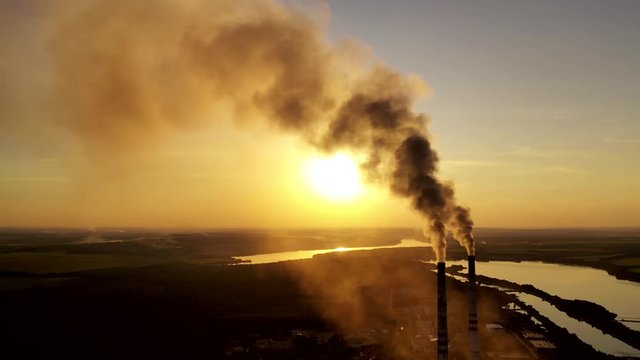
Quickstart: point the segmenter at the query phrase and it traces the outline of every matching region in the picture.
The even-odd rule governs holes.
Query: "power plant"
[[[448,334],[447,315],[446,292],[446,273],[445,275],[446,266],[445,262],[437,262],[437,308],[438,312],[437,319],[438,332],[437,349],[438,354],[437,357],[438,360],[448,360]]]
[[[446,262],[437,262],[437,325],[438,329],[437,352],[437,360],[444,360],[448,359],[448,348],[449,340],[448,335],[446,285]],[[469,313],[468,315],[470,343],[470,354],[469,359],[474,360],[479,360],[478,327],[477,294],[477,286],[475,264],[476,259],[474,255],[468,255],[468,276],[469,298]]]
[[[478,329],[477,295],[477,286],[475,266],[476,259],[474,255],[468,255],[468,280],[470,301],[469,308],[469,324],[470,346],[470,360],[479,360]]]

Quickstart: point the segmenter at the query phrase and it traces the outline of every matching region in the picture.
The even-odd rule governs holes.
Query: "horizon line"
[[[0,231],[9,230],[37,230],[41,231],[52,230],[106,231],[111,230],[119,231],[130,230],[181,231],[192,231],[196,232],[215,231],[252,231],[297,230],[371,230],[375,229],[382,230],[392,230],[397,229],[422,231],[422,226],[288,226],[240,226],[200,227],[194,226],[190,227],[186,226],[95,226],[91,227],[81,226],[72,226],[62,225],[56,226],[36,225],[32,226],[14,225],[0,225]],[[628,225],[623,226],[496,226],[476,227],[473,231],[484,230],[509,230],[530,231],[553,230],[640,230],[640,225]]]

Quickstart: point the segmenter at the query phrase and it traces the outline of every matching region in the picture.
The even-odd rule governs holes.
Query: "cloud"
[[[441,163],[443,166],[462,167],[499,167],[510,166],[514,165],[513,163],[496,161],[478,160],[442,160]]]
[[[427,128],[429,117],[413,110],[415,102],[429,94],[429,88],[421,78],[396,71],[367,54],[366,48],[353,40],[334,43],[329,41],[326,30],[327,14],[320,11],[320,18],[276,0],[156,0],[85,0],[35,4],[40,17],[35,28],[24,26],[14,29],[19,35],[1,39],[0,48],[18,52],[21,48],[14,38],[29,39],[34,31],[40,47],[34,52],[45,56],[25,57],[40,63],[21,69],[19,60],[11,64],[17,73],[30,74],[30,68],[48,69],[47,104],[30,99],[28,90],[6,108],[15,111],[7,114],[0,106],[0,117],[20,122],[19,110],[40,108],[39,122],[49,121],[70,131],[81,143],[96,173],[95,180],[116,181],[110,168],[115,164],[137,167],[132,155],[151,151],[175,133],[205,129],[228,119],[239,123],[260,122],[283,133],[294,134],[316,149],[326,152],[349,151],[363,157],[361,168],[369,180],[385,183],[393,193],[407,200],[424,219],[440,260],[444,260],[446,232],[453,230],[457,241],[468,240],[473,223],[467,209],[457,205],[452,184],[441,182],[437,173],[439,157]],[[23,83],[21,76],[2,80],[2,94]],[[473,243],[464,243],[471,250]]]
[[[0,182],[21,183],[59,183],[68,182],[69,180],[68,178],[60,177],[49,177],[45,176],[41,177],[35,176],[23,176],[25,177],[17,176],[0,176]]]
[[[553,149],[534,148],[530,146],[521,146],[502,154],[504,156],[525,159],[544,159],[548,160],[569,159],[592,159],[597,158],[600,153],[598,151],[590,150],[575,150]]]
[[[604,142],[610,144],[640,144],[640,138],[619,138],[615,136],[609,136],[604,139]]]

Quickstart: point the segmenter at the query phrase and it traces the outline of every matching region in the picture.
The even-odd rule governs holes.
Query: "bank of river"
[[[335,252],[340,252],[383,249],[401,248],[424,247],[430,247],[430,244],[412,239],[402,239],[398,244],[386,246],[360,247],[341,247],[328,249],[304,250],[281,252],[261,254],[246,256],[238,256],[234,258],[248,264],[260,264],[294,260],[311,259],[313,256]]]
[[[621,318],[640,318],[640,308],[636,306],[635,300],[640,298],[640,283],[623,280],[619,280],[602,270],[579,266],[573,266],[534,262],[513,262],[498,261],[494,262],[477,262],[477,273],[494,278],[506,280],[520,284],[530,284],[539,289],[565,299],[579,299],[589,301],[603,306]],[[626,326],[640,331],[640,324],[629,322]],[[466,266],[466,261],[453,261],[448,263]]]
[[[574,334],[585,343],[590,345],[595,349],[604,353],[617,356],[627,356],[640,357],[640,351],[621,341],[610,335],[606,334],[601,331],[582,321],[577,320],[571,317],[551,304],[535,296],[526,293],[518,292],[516,294],[520,300],[536,309],[541,314],[557,325],[565,329]]]
[[[507,280],[519,284],[530,284],[539,289],[565,299],[581,299],[601,305],[621,318],[640,318],[640,309],[635,304],[635,299],[640,299],[640,284],[629,281],[619,280],[602,270],[579,266],[573,266],[535,262],[510,262],[506,261],[484,262],[478,261],[477,266],[478,274],[494,278]],[[518,293],[518,297],[526,303],[535,307],[540,313],[577,336],[584,342],[605,353],[620,356],[640,356],[640,351],[593,327],[588,324],[570,317],[550,304],[528,294]],[[340,248],[282,252],[238,257],[238,259],[250,264],[260,264],[292,260],[309,259],[316,255],[334,252],[415,247],[428,247],[429,244],[411,239],[403,239],[400,243],[391,246]],[[625,323],[625,325],[635,330],[640,330],[640,323]],[[461,265],[466,267],[466,261],[449,261],[447,265]]]
[[[573,266],[534,262],[511,262],[498,261],[494,262],[477,262],[477,273],[491,278],[507,280],[521,285],[529,284],[545,292],[568,300],[577,299],[584,300],[598,304],[622,318],[635,318],[640,317],[640,309],[636,306],[634,299],[640,298],[640,284],[623,280],[619,280],[602,270],[578,266]],[[618,356],[631,356],[640,357],[640,351],[582,321],[576,320],[546,301],[530,294],[519,292],[516,293],[520,300],[533,307],[542,315],[579,337],[582,341],[605,353]],[[466,266],[466,261],[449,261],[449,265],[457,265]],[[638,323],[623,323],[630,328],[638,331]]]

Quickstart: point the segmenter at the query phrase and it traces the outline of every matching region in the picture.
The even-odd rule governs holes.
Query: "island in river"
[[[306,260],[261,265],[235,266],[238,256],[281,251],[388,246],[408,238],[420,239],[417,229],[244,230],[206,231],[160,231],[128,229],[92,231],[71,229],[63,230],[3,229],[0,233],[0,306],[8,311],[2,322],[6,330],[5,350],[31,357],[102,358],[135,358],[350,359],[371,358],[394,359],[431,358],[435,356],[435,281],[430,248],[404,248],[330,253]],[[580,230],[508,230],[486,229],[478,231],[478,256],[479,260],[537,261],[588,266],[605,270],[619,278],[637,280],[640,255],[640,232],[628,229]],[[500,354],[530,358],[616,358],[584,343],[576,336],[537,315],[510,292],[498,287],[483,286],[479,293],[481,358],[492,358]],[[458,359],[468,358],[468,293],[464,279],[448,278],[450,355]],[[449,259],[464,259],[465,253],[456,245],[450,244]],[[616,321],[608,318],[604,309],[600,321]]]

